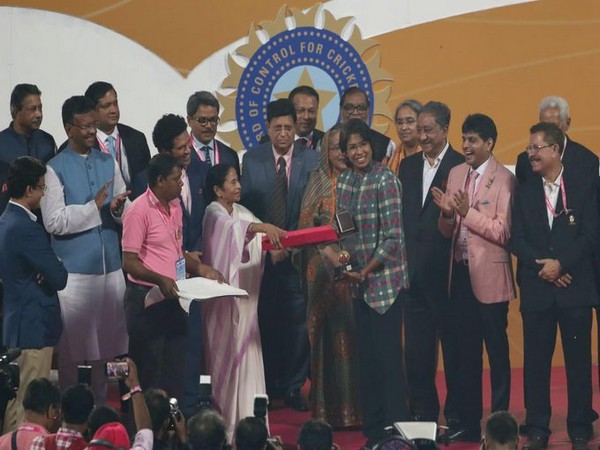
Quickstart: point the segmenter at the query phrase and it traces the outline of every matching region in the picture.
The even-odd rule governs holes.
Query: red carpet
[[[550,438],[549,449],[563,449],[570,448],[570,443],[566,431],[566,419],[567,399],[565,373],[563,368],[557,367],[552,370],[552,398],[553,414],[550,427],[554,431]],[[296,448],[295,444],[301,424],[310,418],[310,413],[298,413],[288,408],[280,407],[272,409],[269,413],[270,428],[272,435],[281,436],[287,448]],[[524,420],[525,415],[523,399],[522,378],[522,369],[513,369],[511,404],[511,411],[520,423]],[[365,439],[360,431],[335,431],[334,440],[342,450],[357,450],[364,444]],[[598,382],[597,369],[594,365],[593,372],[594,400],[594,409],[600,412],[600,401],[598,397]],[[489,373],[484,371],[484,405],[490,405],[490,396]],[[457,444],[448,445],[451,450],[474,449],[480,448],[475,444]],[[443,373],[439,371],[437,381],[441,397],[445,397],[445,386]],[[596,446],[600,443],[600,439],[596,438],[593,442]],[[484,418],[489,414],[489,409],[484,410]],[[308,383],[305,387],[305,393],[308,388]],[[596,436],[600,431],[599,427]],[[276,407],[280,404],[276,402]]]

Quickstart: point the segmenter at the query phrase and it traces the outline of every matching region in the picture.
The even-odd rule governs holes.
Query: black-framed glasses
[[[98,122],[94,122],[87,124],[81,125],[73,123],[74,122],[69,122],[69,124],[84,131],[88,130],[92,131],[96,131],[96,130],[98,127]]]
[[[221,119],[217,116],[208,118],[209,117],[197,117],[193,116],[190,118],[203,126],[207,126],[209,123],[214,126],[218,125]]]

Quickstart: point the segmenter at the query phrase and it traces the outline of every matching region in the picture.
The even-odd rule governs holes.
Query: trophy
[[[339,241],[339,246],[340,250],[337,253],[337,261],[334,261],[334,271],[333,278],[337,281],[348,279],[347,272],[360,272],[361,268],[356,258],[356,251],[358,247],[358,235],[354,221],[350,212],[346,211],[339,211],[335,216],[338,229]]]

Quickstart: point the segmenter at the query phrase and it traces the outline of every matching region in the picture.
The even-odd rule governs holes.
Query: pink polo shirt
[[[123,220],[122,249],[126,252],[136,253],[143,266],[149,270],[176,280],[176,261],[183,256],[182,249],[182,238],[183,218],[179,199],[172,200],[169,204],[170,213],[168,214],[149,187],[144,194],[140,196],[126,209]],[[152,284],[136,279],[128,273],[128,278],[133,282],[151,287]]]
[[[45,436],[49,434],[45,427],[38,424],[26,422],[22,422],[17,430],[17,449],[25,449],[29,450],[34,439],[39,436]],[[0,437],[0,450],[11,450],[11,443],[12,433],[8,433]]]

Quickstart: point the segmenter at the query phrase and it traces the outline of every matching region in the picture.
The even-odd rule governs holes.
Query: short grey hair
[[[566,122],[570,116],[569,105],[567,101],[563,97],[557,96],[550,96],[543,99],[542,100],[539,105],[539,113],[547,109],[559,109],[559,115],[561,120]]]
[[[399,104],[396,109],[394,116],[394,121],[399,111],[402,108],[407,107],[414,111],[416,115],[418,115],[423,107],[422,103],[417,100],[413,99],[407,99]]]

